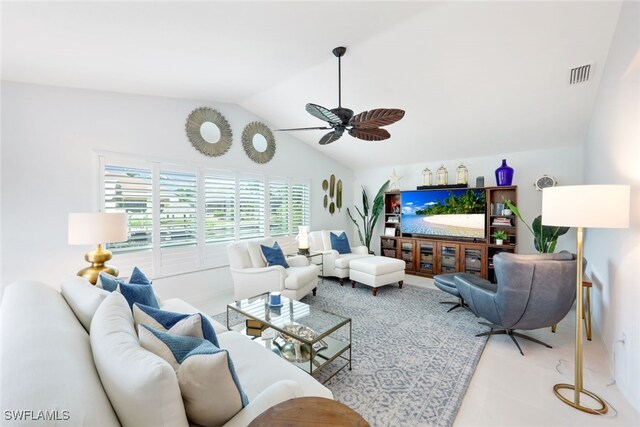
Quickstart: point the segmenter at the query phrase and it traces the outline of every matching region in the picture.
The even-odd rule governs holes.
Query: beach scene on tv
[[[457,189],[455,190],[411,191],[402,192],[402,212],[401,221],[403,234],[410,234],[457,237],[466,238],[485,238],[485,195],[484,191],[465,190]]]

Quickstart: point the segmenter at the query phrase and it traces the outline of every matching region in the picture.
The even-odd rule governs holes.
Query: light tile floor
[[[573,383],[575,313],[571,312],[559,325],[555,334],[548,329],[526,332],[531,336],[549,343],[553,349],[523,340],[518,340],[526,356],[521,356],[508,336],[496,336],[489,339],[468,389],[455,422],[455,427],[478,426],[616,426],[640,426],[640,416],[613,383],[600,338],[594,335],[593,341],[584,341],[584,383],[586,388],[608,401],[611,407],[606,415],[600,416],[583,413],[568,406],[556,398],[553,392],[553,385],[557,383]],[[214,299],[194,304],[205,312],[214,314],[224,312],[227,303],[233,300],[234,295],[230,292]],[[433,288],[433,280],[409,275],[407,283],[417,286]],[[447,314],[443,305],[443,315],[456,315],[455,311]],[[326,281],[328,286],[337,285],[335,281]]]

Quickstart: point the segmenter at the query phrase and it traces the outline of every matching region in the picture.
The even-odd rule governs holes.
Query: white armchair
[[[341,234],[344,230],[324,230],[320,231],[314,231],[309,233],[310,252],[314,253],[319,252],[323,254],[323,266],[322,273],[323,277],[338,277],[340,285],[343,285],[344,279],[349,277],[349,261],[356,259],[371,256],[368,251],[366,246],[352,246],[350,240],[351,253],[347,254],[341,254],[337,251],[332,249],[330,237],[331,232],[337,235]]]
[[[311,264],[306,257],[300,255],[287,258],[287,263],[291,266],[287,269],[281,266],[267,266],[259,245],[272,246],[275,240],[271,238],[264,238],[230,243],[227,247],[227,250],[234,287],[235,300],[245,299],[266,292],[279,291],[286,297],[297,300],[312,292],[315,296],[318,279],[318,266]]]

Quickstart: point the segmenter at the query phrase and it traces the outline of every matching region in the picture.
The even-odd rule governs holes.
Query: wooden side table
[[[342,403],[330,399],[317,397],[302,397],[288,400],[270,408],[261,414],[250,423],[248,427],[281,427],[304,426],[337,426],[370,427],[370,424],[355,411]]]
[[[584,302],[583,318],[585,323],[585,329],[587,340],[592,341],[591,312],[591,294],[592,282],[589,277],[585,274],[583,277],[582,287],[583,293],[582,297]],[[551,328],[552,332],[555,333],[557,325],[553,325]]]

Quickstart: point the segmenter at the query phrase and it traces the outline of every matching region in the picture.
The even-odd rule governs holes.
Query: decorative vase
[[[512,185],[513,176],[514,172],[514,169],[507,165],[506,159],[502,159],[502,164],[495,172],[497,186],[508,186]]]
[[[503,239],[496,239],[496,245],[503,245],[504,243]]]

